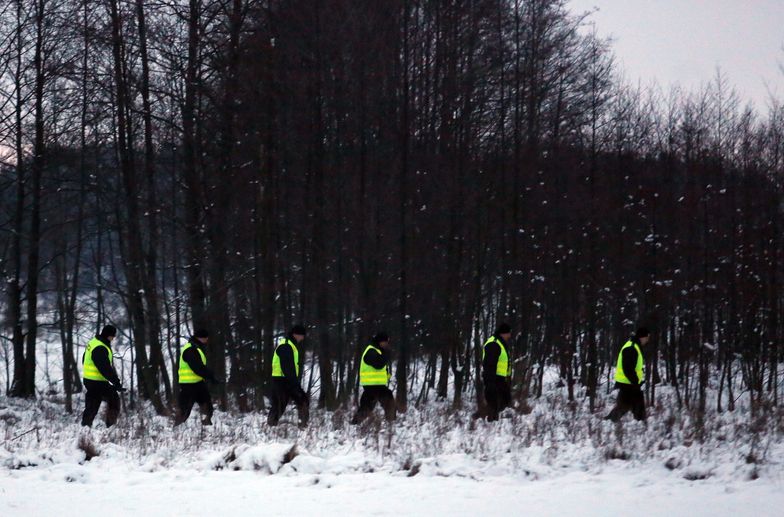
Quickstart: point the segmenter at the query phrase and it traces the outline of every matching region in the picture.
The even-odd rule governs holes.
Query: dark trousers
[[[396,417],[396,406],[394,397],[392,391],[386,386],[380,385],[378,386],[364,386],[358,409],[352,420],[352,424],[358,424],[364,420],[373,410],[378,402],[384,410],[386,421],[394,421]]]
[[[116,390],[112,387],[108,381],[100,381],[85,379],[84,384],[86,388],[85,403],[85,407],[82,418],[81,425],[90,427],[99,410],[100,406],[103,401],[107,401],[106,421],[106,427],[112,426],[117,420],[120,409],[120,399]]]
[[[293,401],[297,407],[300,427],[306,426],[309,419],[309,403],[307,395],[299,386],[292,383],[284,378],[273,378],[270,390],[270,409],[267,422],[271,426],[276,426],[278,423],[289,402]]]
[[[511,389],[509,383],[505,378],[498,376],[484,379],[484,393],[487,409],[487,421],[497,421],[499,417],[500,412],[511,405]]]
[[[616,405],[605,418],[616,422],[620,420],[627,412],[632,411],[634,418],[639,421],[646,419],[646,413],[644,397],[643,393],[639,386],[623,385],[618,385],[619,390]]]
[[[175,425],[181,424],[189,418],[194,404],[198,404],[200,408],[202,416],[202,425],[212,425],[211,417],[214,411],[210,394],[206,381],[201,381],[196,383],[179,384],[178,409],[178,413],[175,419]]]

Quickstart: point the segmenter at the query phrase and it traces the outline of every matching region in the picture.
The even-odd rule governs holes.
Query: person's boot
[[[306,403],[298,407],[298,411],[299,423],[298,425],[301,430],[307,427],[309,420],[309,407]]]
[[[396,420],[396,409],[395,402],[391,400],[391,403],[388,403],[384,408],[386,422],[392,422]]]
[[[608,420],[610,421],[617,422],[620,418],[618,413],[619,413],[618,407],[616,405],[604,418],[604,420]]]
[[[350,423],[355,426],[361,424],[367,415],[367,414],[362,412],[361,410],[357,410],[357,411],[351,420]]]
[[[81,425],[85,427],[91,428],[93,423],[93,421],[97,413],[91,416],[88,414],[88,410],[86,409],[85,409],[82,415],[81,421]]]
[[[117,422],[119,415],[119,409],[113,409],[109,408],[107,410],[105,423],[107,428],[111,427]]]
[[[205,404],[199,406],[202,414],[202,426],[209,426],[213,425],[211,418],[213,414],[209,405]]]

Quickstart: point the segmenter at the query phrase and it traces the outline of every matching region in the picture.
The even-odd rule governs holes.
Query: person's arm
[[[496,376],[497,364],[501,352],[500,347],[497,342],[491,342],[485,348],[484,357],[482,362],[483,368],[483,374],[487,379]]]
[[[636,367],[638,355],[636,349],[632,346],[631,346],[623,350],[622,355],[622,367],[624,374],[631,383],[633,385],[639,386],[641,378],[639,380],[636,371]]]
[[[296,372],[296,370],[293,351],[291,346],[287,344],[277,347],[277,353],[280,359],[280,363],[284,378],[289,386],[296,391],[302,391]]]
[[[93,362],[100,373],[104,377],[112,384],[115,385],[120,386],[121,382],[116,372],[110,363],[108,350],[102,346],[98,346],[93,350],[92,355]]]
[[[192,346],[183,352],[183,359],[195,374],[205,379],[212,381],[216,381],[213,371],[203,363],[196,347]]]
[[[373,349],[371,349],[365,354],[364,359],[366,363],[375,368],[380,369],[384,368],[387,364],[387,360],[383,352],[381,353]]]
[[[295,401],[299,403],[307,403],[308,397],[305,391],[300,385],[300,381],[297,372],[292,345],[285,345],[278,348],[281,353],[281,367],[285,379],[291,390],[291,394]]]

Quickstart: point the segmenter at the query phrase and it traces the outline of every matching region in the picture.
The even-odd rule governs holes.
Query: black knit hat
[[[115,326],[111,325],[107,325],[105,326],[104,326],[100,334],[100,336],[105,338],[108,337],[115,337],[117,334],[117,329]]]
[[[648,328],[644,327],[640,327],[636,330],[635,335],[635,337],[640,338],[644,337],[648,337],[650,336],[650,332]]]
[[[495,334],[496,333],[498,335],[502,334],[511,333],[511,328],[509,324],[508,323],[502,322],[497,325]]]
[[[292,335],[306,335],[306,330],[305,326],[301,324],[297,324],[292,327],[291,332]]]
[[[198,328],[194,333],[194,337],[199,338],[209,338],[210,335],[208,330],[203,328]]]
[[[379,331],[372,339],[372,341],[376,344],[383,342],[388,342],[389,340],[389,336],[386,332],[382,331]]]

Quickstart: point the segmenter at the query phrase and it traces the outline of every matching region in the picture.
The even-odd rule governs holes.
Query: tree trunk
[[[150,400],[158,414],[166,414],[166,409],[161,400],[157,378],[157,365],[149,362],[146,348],[148,335],[144,311],[144,295],[143,290],[145,261],[140,221],[141,217],[138,205],[139,191],[131,153],[133,148],[130,137],[130,122],[127,118],[130,100],[124,66],[122,38],[122,24],[117,0],[110,0],[110,14],[112,33],[118,138],[118,149],[124,198],[126,205],[126,216],[124,237],[120,242],[125,260],[125,274],[128,287],[127,300],[132,326],[138,382],[141,396]]]

